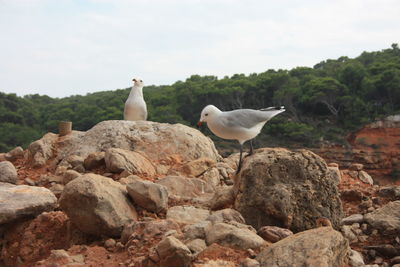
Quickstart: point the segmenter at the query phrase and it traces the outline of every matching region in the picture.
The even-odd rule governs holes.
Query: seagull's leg
[[[240,153],[238,167],[236,173],[237,174],[240,172],[242,164],[242,158],[243,148],[243,144],[240,144]]]
[[[250,141],[250,148],[249,152],[245,157],[251,156],[253,153],[253,149],[252,138]]]

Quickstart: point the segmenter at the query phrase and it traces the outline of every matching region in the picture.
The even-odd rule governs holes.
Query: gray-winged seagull
[[[203,122],[207,122],[208,128],[217,136],[224,139],[238,140],[240,144],[240,157],[237,172],[235,173],[239,173],[242,163],[243,144],[250,139],[250,151],[248,155],[253,154],[253,148],[251,140],[257,136],[267,121],[279,114],[285,111],[284,107],[270,107],[259,110],[247,109],[240,109],[224,112],[213,105],[208,105],[202,110],[200,120],[198,124],[200,127]]]
[[[144,84],[142,80],[140,79],[135,78],[132,80],[134,84],[133,85],[129,95],[128,98],[125,103],[124,114],[124,120],[136,121],[139,120],[146,120],[147,118],[147,107],[143,97],[143,88]]]

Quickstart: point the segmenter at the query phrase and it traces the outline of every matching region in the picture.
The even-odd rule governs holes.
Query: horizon
[[[353,59],[365,51],[380,51],[399,41],[400,30],[397,26],[400,22],[400,2],[393,0],[357,0],[322,3],[316,0],[304,2],[297,0],[279,2],[209,0],[135,1],[87,0],[83,1],[61,0],[56,2],[47,0],[1,0],[0,5],[0,29],[3,33],[0,39],[0,91],[21,96],[36,94],[59,98],[105,91],[129,88],[133,77],[141,77],[148,86],[170,85],[177,81],[183,81],[193,75],[211,75],[220,78],[237,74],[261,73],[269,69],[290,69],[301,66],[312,67],[322,61],[346,56]]]

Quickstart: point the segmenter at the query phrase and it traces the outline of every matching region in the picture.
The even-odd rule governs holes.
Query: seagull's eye
[[[205,116],[208,116],[208,113],[206,113]]]
[[[143,82],[141,79],[140,82]]]

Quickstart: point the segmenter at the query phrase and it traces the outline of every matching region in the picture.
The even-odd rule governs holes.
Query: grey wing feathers
[[[229,127],[233,127],[238,126],[246,128],[251,128],[260,123],[265,122],[280,113],[285,111],[283,107],[278,110],[274,107],[269,108],[260,110],[244,109],[225,112],[222,119],[222,123]]]

